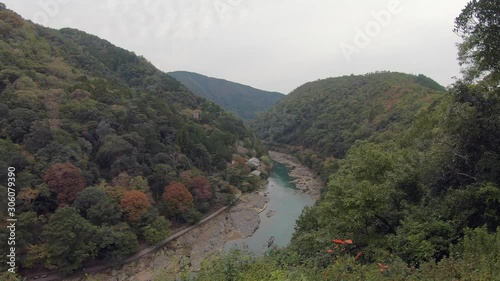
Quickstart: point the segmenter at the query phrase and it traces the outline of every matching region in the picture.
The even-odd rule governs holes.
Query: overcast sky
[[[281,92],[286,94],[306,82],[323,78],[385,70],[427,75],[445,86],[453,82],[453,76],[459,76],[456,43],[461,40],[453,31],[454,20],[468,1],[464,0],[350,0],[126,0],[0,0],[23,17],[52,28],[73,27],[96,35],[146,58],[162,71],[186,70],[245,84],[261,89]]]

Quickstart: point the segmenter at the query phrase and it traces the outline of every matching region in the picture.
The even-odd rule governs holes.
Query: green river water
[[[314,201],[308,194],[298,193],[296,188],[286,166],[274,161],[274,165],[270,173],[267,186],[263,191],[268,193],[269,200],[267,209],[260,213],[260,217],[261,221],[259,227],[253,235],[244,239],[239,239],[227,242],[224,247],[226,251],[233,247],[243,247],[248,246],[249,250],[259,254],[263,254],[268,250],[267,243],[270,237],[274,235],[274,245],[281,246],[286,246],[290,241],[294,230],[295,222],[301,213],[304,207],[312,205]],[[272,217],[268,218],[265,214],[271,210],[276,212]]]

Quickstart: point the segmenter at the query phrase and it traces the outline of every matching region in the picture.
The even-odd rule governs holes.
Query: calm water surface
[[[281,246],[286,246],[290,241],[294,230],[295,222],[301,213],[304,207],[312,205],[314,202],[310,195],[297,193],[297,190],[290,177],[286,166],[275,161],[268,180],[269,182],[264,191],[269,193],[268,196],[270,200],[268,203],[267,209],[260,213],[260,217],[261,221],[258,229],[252,236],[245,239],[240,239],[227,242],[224,247],[226,251],[235,246],[240,247],[248,246],[249,249],[257,253],[265,253],[267,250],[267,243],[270,237],[275,236],[274,245]],[[271,210],[277,212],[270,218],[266,217],[266,213]]]

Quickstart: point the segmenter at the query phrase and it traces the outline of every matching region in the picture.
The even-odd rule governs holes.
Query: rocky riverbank
[[[245,238],[250,236],[258,229],[260,222],[260,212],[266,209],[266,204],[268,199],[261,190],[250,194],[246,194],[240,197],[237,205],[230,210],[228,218],[228,225],[230,228],[226,230],[228,234],[225,238],[226,241]]]
[[[294,182],[297,188],[301,192],[307,193],[315,200],[319,199],[324,184],[316,174],[312,170],[300,163],[298,159],[291,155],[278,152],[274,151],[269,151],[269,154],[272,160],[279,162],[285,165],[289,170],[290,176],[294,178]]]
[[[222,251],[225,243],[229,240],[249,237],[258,229],[260,221],[259,213],[265,209],[268,199],[261,190],[250,194],[245,194],[240,197],[237,204],[228,211],[223,212],[197,227],[179,237],[160,249],[135,261],[128,263],[117,269],[110,269],[98,274],[93,274],[93,278],[102,281],[113,281],[117,280],[130,281],[140,281],[153,280],[155,275],[159,274],[163,276],[173,276],[185,269],[189,271],[198,271],[201,266],[201,262],[206,258]],[[81,280],[81,278],[67,279],[73,281]]]

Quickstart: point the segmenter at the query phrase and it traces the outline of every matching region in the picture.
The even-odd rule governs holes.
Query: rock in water
[[[266,217],[270,218],[276,214],[276,211],[270,210],[266,213]]]

